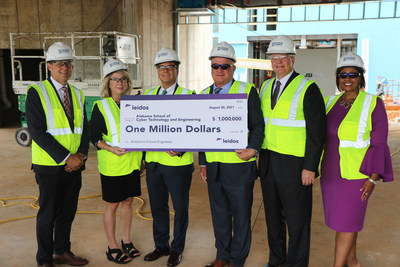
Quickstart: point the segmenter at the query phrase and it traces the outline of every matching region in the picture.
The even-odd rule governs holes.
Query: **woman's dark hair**
[[[350,67],[355,68],[360,75],[361,79],[359,84],[359,88],[365,88],[365,84],[364,71],[362,68],[353,66],[347,66],[339,68],[336,71],[336,85],[339,91],[341,92],[344,91],[340,88],[339,83],[339,74],[342,69]]]

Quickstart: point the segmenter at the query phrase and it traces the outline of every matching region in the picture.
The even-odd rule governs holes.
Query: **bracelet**
[[[370,178],[367,179],[375,185],[378,183],[378,182]]]

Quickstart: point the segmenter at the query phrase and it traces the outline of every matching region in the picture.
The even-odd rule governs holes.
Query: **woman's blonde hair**
[[[132,89],[133,83],[132,79],[129,73],[125,70],[119,70],[109,74],[103,79],[102,86],[102,90],[100,94],[100,95],[102,98],[111,97],[111,91],[109,87],[109,85],[110,79],[113,73],[117,72],[124,76],[126,79],[127,77],[127,90],[122,94],[125,95],[130,95]]]

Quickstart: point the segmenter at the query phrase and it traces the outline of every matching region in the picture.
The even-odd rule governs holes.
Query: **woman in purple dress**
[[[393,181],[393,173],[390,152],[387,144],[388,130],[388,121],[383,101],[379,97],[364,92],[365,80],[363,75],[365,71],[363,61],[357,54],[347,53],[341,57],[337,65],[336,76],[336,83],[339,90],[342,94],[326,98],[327,126],[327,138],[321,168],[321,184],[326,224],[332,229],[336,231],[336,237],[334,267],[341,267],[345,266],[356,267],[360,266],[356,256],[356,246],[357,236],[363,227],[368,200],[380,178],[385,182]]]

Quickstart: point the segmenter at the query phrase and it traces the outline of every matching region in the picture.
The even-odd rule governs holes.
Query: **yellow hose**
[[[0,198],[0,202],[4,208],[5,207],[6,207],[14,205],[26,205],[30,206],[35,209],[39,209],[38,201],[38,197],[32,197],[28,196],[30,197],[26,197],[4,198]],[[137,209],[133,212],[133,214],[137,214],[139,217],[143,219],[152,221],[154,219],[143,216],[143,214],[147,213],[151,213],[151,211],[140,211],[141,207],[145,204],[143,199],[138,197],[133,197],[136,199],[140,201],[141,203]],[[35,218],[36,216],[37,215],[32,215],[30,216],[20,217],[6,220],[0,221],[0,224],[3,223],[21,220],[31,218]],[[35,200],[31,203],[24,202],[6,203],[6,201],[18,200],[20,199],[31,199]],[[103,214],[103,212],[93,211],[77,211],[77,214]],[[79,200],[87,199],[101,196],[101,194],[96,194],[87,196],[84,197],[80,197]],[[170,214],[174,215],[174,212],[170,212]]]

